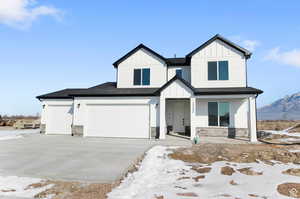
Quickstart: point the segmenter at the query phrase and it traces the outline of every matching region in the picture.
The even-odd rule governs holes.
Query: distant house
[[[146,46],[141,44],[112,64],[116,70],[117,81],[104,83],[90,88],[82,89],[66,89],[36,97],[41,101],[43,106],[41,123],[43,132],[47,134],[64,134],[101,137],[152,138],[166,139],[166,133],[177,133],[188,136],[191,140],[196,136],[209,136],[250,137],[251,141],[256,141],[256,97],[263,91],[247,86],[247,60],[252,56],[249,51],[231,42],[218,34],[182,58],[166,58]]]

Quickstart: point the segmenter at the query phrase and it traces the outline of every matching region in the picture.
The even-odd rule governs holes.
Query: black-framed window
[[[142,85],[150,85],[150,69],[148,68],[144,69],[142,69]]]
[[[176,69],[176,76],[183,78],[182,77],[182,69]]]
[[[229,102],[208,102],[208,122],[209,126],[229,126],[230,122],[230,107]]]
[[[228,61],[209,61],[208,64],[208,80],[229,80],[229,74],[228,65]]]
[[[134,69],[134,79],[133,82],[134,80],[134,85],[141,85],[141,69]]]
[[[134,69],[133,80],[133,84],[136,85],[150,85],[150,68],[144,68],[142,69]]]

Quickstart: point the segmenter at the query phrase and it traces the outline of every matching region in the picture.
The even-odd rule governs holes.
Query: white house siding
[[[160,117],[159,120],[159,124],[160,130],[159,128],[160,135],[160,139],[165,139],[165,137],[167,130],[166,111],[166,103],[167,105],[166,99],[179,99],[186,98],[188,99],[192,97],[193,95],[193,91],[180,81],[178,80],[176,80],[173,82],[164,89],[161,91],[160,100],[159,105],[160,103],[159,112]]]
[[[71,128],[73,117],[73,100],[69,99],[48,99],[42,101],[42,106],[43,104],[44,108],[42,111],[41,120],[41,124],[46,126],[45,127],[45,133],[48,134],[71,134]]]
[[[158,109],[159,98],[157,97],[99,97],[89,97],[81,98],[79,97],[74,99],[74,126],[81,126],[85,129],[89,122],[90,112],[93,108],[93,106],[97,108],[97,105],[105,105],[113,107],[115,106],[119,106],[120,110],[127,106],[133,105],[133,109],[136,105],[146,106],[149,108],[144,109],[146,114],[149,115],[149,127],[157,127],[159,124],[157,120],[159,108]],[[135,113],[129,111],[128,113],[121,123],[125,125],[131,126],[134,119],[136,115],[129,115]],[[112,118],[117,113],[114,111],[110,112],[114,115],[107,115],[109,112],[104,113],[106,114],[108,118]],[[111,119],[110,124],[106,125],[116,125],[115,120]],[[135,135],[130,135],[130,131],[123,132],[129,135],[125,137],[130,137]],[[86,135],[98,136],[95,134],[89,134],[88,131]],[[111,137],[120,137],[112,135]],[[141,112],[144,118],[145,115]],[[101,114],[101,112],[98,113]],[[103,116],[99,117],[100,118]]]
[[[211,98],[213,99],[196,99],[196,111],[194,120],[196,127],[209,127],[208,124],[208,102],[216,102],[214,101],[221,102],[229,102],[230,104],[230,128],[248,128],[247,120],[248,116],[248,100],[246,99],[217,99]],[[223,128],[225,127],[221,127],[219,128]]]
[[[193,86],[197,88],[226,87],[246,87],[246,60],[243,54],[235,49],[231,47],[219,40],[216,40],[210,44],[191,57],[191,81]],[[229,64],[229,80],[218,80],[216,81],[208,80],[208,73],[207,69],[208,61],[225,61],[227,60]]]
[[[163,90],[162,90],[161,94],[161,98],[190,98],[193,94],[193,93],[190,88],[189,88],[184,84],[180,81],[179,80],[175,80],[175,81],[171,83],[168,87]]]
[[[118,75],[117,87],[120,88],[127,88],[148,87],[160,87],[164,84],[166,83],[167,77],[167,67],[164,62],[165,61],[161,60],[146,50],[142,49],[140,49],[132,55],[126,59],[118,65],[118,71],[117,75]],[[134,69],[136,68],[150,68],[150,85],[148,86],[143,86],[141,85],[137,86],[133,85],[133,77]]]
[[[182,75],[183,79],[184,79],[189,82],[191,82],[191,75],[190,66],[168,66],[168,81],[173,78],[176,74],[176,70],[179,69],[183,70],[182,71]]]

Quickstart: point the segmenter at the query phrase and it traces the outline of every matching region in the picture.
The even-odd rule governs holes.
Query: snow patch
[[[217,162],[205,166],[213,168],[209,173],[201,174],[191,169],[191,165],[179,160],[170,159],[168,156],[171,152],[168,147],[160,146],[155,146],[147,152],[145,158],[141,163],[139,170],[129,175],[123,180],[119,186],[112,190],[108,195],[108,199],[152,199],[161,195],[166,199],[179,198],[179,194],[188,193],[192,193],[202,198],[210,199],[211,198],[221,198],[232,199],[236,198],[253,199],[249,194],[254,194],[260,197],[266,197],[270,199],[286,199],[290,198],[279,194],[276,189],[278,184],[289,182],[299,182],[300,177],[282,174],[282,172],[290,168],[300,168],[300,165],[290,164],[282,164],[268,165],[261,162],[257,163],[234,163],[225,161]],[[252,176],[241,173],[236,169],[246,168],[250,166],[252,170],[262,172],[264,174]],[[220,171],[223,166],[231,166],[236,171],[230,176],[222,175]],[[194,178],[200,175],[205,175],[205,178],[201,179],[197,182]],[[180,198],[195,198],[196,197],[180,196]],[[233,180],[237,185],[230,184]]]
[[[22,135],[31,134],[38,133],[39,131],[39,129],[30,129],[26,130],[0,130],[0,141],[4,140],[17,139],[25,137]]]
[[[0,199],[2,195],[3,196],[12,196],[26,198],[33,198],[35,195],[52,187],[54,185],[48,185],[43,187],[35,188],[28,188],[28,186],[32,184],[37,183],[43,182],[43,179],[25,177],[9,176],[0,176]]]

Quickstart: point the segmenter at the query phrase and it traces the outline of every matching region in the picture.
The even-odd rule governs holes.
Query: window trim
[[[151,84],[151,68],[149,67],[143,67],[141,68],[134,68],[133,71],[133,86],[138,86],[136,87],[143,86],[150,86]],[[143,70],[145,69],[149,69],[149,84],[143,84]],[[134,77],[135,72],[136,70],[140,70],[140,84],[135,84]]]
[[[230,128],[231,124],[230,120],[231,116],[231,103],[228,101],[218,100],[220,101],[208,101],[207,104],[207,114],[208,118],[207,119],[208,123],[208,127],[212,127],[225,128]],[[214,102],[218,104],[218,124],[217,126],[209,125],[209,116],[208,103],[210,102]],[[229,107],[229,122],[228,126],[220,126],[220,116],[219,112],[220,108],[219,109],[220,104],[219,106],[220,103],[228,103]]]
[[[210,81],[229,81],[230,76],[229,75],[229,60],[217,60],[219,61],[213,60],[208,60],[207,63],[207,80]],[[223,62],[221,61],[227,61],[228,65],[227,63],[228,75],[228,79],[226,80],[220,80],[219,67],[219,62]],[[209,67],[208,64],[210,62],[216,62],[217,64],[217,79],[215,80],[209,80],[208,67]]]

